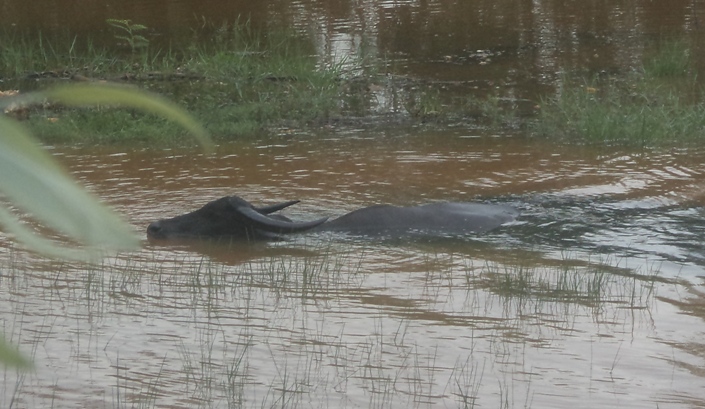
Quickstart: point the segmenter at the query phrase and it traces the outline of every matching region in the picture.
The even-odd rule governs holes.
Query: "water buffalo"
[[[256,207],[238,196],[228,196],[211,202],[196,211],[172,218],[160,220],[148,225],[147,234],[150,239],[204,238],[221,238],[251,240],[277,240],[288,234],[309,231],[331,231],[358,235],[377,236],[430,235],[457,235],[490,230],[515,219],[519,215],[516,210],[506,205],[450,202],[435,203],[412,207],[400,207],[388,205],[377,205],[356,210],[331,221],[325,218],[304,222],[295,222],[284,216],[274,213],[299,202],[290,201],[268,206]]]

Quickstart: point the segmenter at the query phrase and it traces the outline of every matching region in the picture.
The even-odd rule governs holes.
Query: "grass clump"
[[[659,45],[649,57],[645,59],[643,66],[643,71],[646,77],[657,78],[675,78],[687,76],[691,68],[691,48],[686,41],[679,39],[672,39],[674,40],[663,41]]]
[[[654,146],[677,143],[701,142],[705,134],[705,101],[689,102],[675,90],[650,82],[639,80],[635,83],[611,83],[577,86],[571,86],[558,96],[545,100],[533,130],[542,135],[592,144],[607,145]]]
[[[537,134],[596,145],[658,146],[678,144],[701,143],[705,137],[705,101],[696,76],[692,71],[689,50],[684,42],[669,42],[663,44],[646,60],[640,72],[621,77],[597,78],[590,80],[564,78],[562,90],[552,97],[542,100],[542,108],[532,128]]]
[[[204,28],[179,44],[160,48],[147,38],[143,26],[127,21],[110,20],[109,25],[124,29],[100,46],[90,40],[82,42],[73,37],[51,39],[14,33],[4,33],[0,42],[0,78],[5,85],[23,91],[45,87],[60,81],[103,81],[125,83],[159,93],[187,108],[217,138],[224,139],[258,133],[271,127],[294,126],[324,120],[337,112],[339,105],[339,87],[344,73],[341,66],[325,66],[317,62],[312,41],[303,36],[286,32],[256,32],[246,23]],[[43,140],[52,142],[95,141],[111,142],[140,140],[162,142],[185,139],[185,132],[156,117],[127,110],[101,109],[67,109],[61,106],[44,104],[31,107],[30,112],[23,111],[32,130]]]

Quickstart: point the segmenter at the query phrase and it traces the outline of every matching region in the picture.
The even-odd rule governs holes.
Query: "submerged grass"
[[[12,393],[20,400],[35,396],[37,390],[60,391],[64,400],[125,408],[187,405],[191,407],[302,407],[319,406],[412,407],[440,404],[455,407],[520,407],[531,407],[534,385],[518,371],[510,378],[504,377],[525,359],[526,347],[541,339],[537,317],[544,321],[544,330],[564,322],[569,327],[584,314],[564,306],[593,309],[598,303],[618,331],[634,317],[617,317],[635,292],[631,285],[644,286],[641,276],[636,284],[597,263],[590,265],[568,258],[565,267],[539,266],[528,268],[503,263],[461,276],[459,267],[475,260],[459,254],[436,253],[418,265],[382,270],[375,254],[360,255],[361,248],[343,249],[325,244],[314,252],[252,253],[254,258],[227,265],[205,256],[176,251],[148,252],[126,255],[88,268],[66,262],[40,262],[24,254],[11,254],[8,263],[1,264],[2,300],[13,319],[7,326],[26,325],[13,333],[19,344],[36,343],[39,363],[77,376],[55,380],[50,376],[19,378],[20,386],[15,386],[11,375],[0,386],[0,402],[8,403]],[[91,387],[113,386],[113,394],[96,396],[85,384],[85,365],[91,365]],[[24,320],[43,311],[46,323]],[[519,300],[525,307],[519,311],[511,309]],[[34,403],[48,402],[36,397]],[[375,304],[363,300],[375,298]],[[11,294],[25,294],[22,299]]]
[[[520,264],[507,264],[499,266],[489,264],[484,267],[478,277],[471,280],[478,286],[484,288],[504,298],[506,302],[512,302],[522,311],[538,310],[540,305],[550,303],[567,306],[580,306],[590,309],[597,320],[606,312],[607,305],[618,306],[625,310],[648,310],[654,301],[654,288],[658,279],[659,269],[649,265],[648,271],[637,271],[627,268],[623,268],[609,260],[583,261],[566,256],[563,260],[554,266],[537,267]]]

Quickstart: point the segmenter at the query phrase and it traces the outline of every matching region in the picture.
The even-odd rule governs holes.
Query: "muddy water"
[[[507,203],[522,209],[522,219],[493,233],[465,238],[388,242],[304,235],[282,243],[228,246],[144,243],[144,250],[107,259],[101,266],[87,267],[36,259],[2,239],[0,303],[4,333],[35,359],[36,371],[22,375],[6,370],[1,385],[2,407],[326,407],[651,407],[688,408],[704,406],[702,298],[694,290],[701,289],[705,257],[702,247],[705,152],[607,152],[549,145],[520,138],[481,137],[459,131],[413,135],[351,132],[345,134],[284,136],[264,141],[227,145],[208,157],[186,150],[52,149],[74,175],[126,217],[142,233],[150,221],[188,211],[223,195],[238,194],[256,203],[302,199],[287,215],[297,219],[333,216],[372,203],[408,204],[444,200],[475,200]]]
[[[391,242],[303,236],[282,243],[230,246],[145,244],[140,252],[119,255],[93,267],[45,261],[16,248],[2,235],[0,261],[0,308],[3,332],[36,362],[36,371],[24,375],[5,370],[0,385],[0,407],[34,408],[117,407],[540,407],[705,408],[702,280],[705,261],[703,191],[705,151],[618,152],[559,146],[517,138],[493,137],[465,131],[419,134],[348,131],[329,135],[295,135],[220,147],[216,156],[206,157],[189,150],[52,149],[74,174],[143,233],[149,221],[186,212],[223,195],[238,194],[257,204],[302,199],[287,215],[299,219],[333,216],[373,203],[409,204],[442,200],[474,200],[507,203],[523,210],[519,222],[479,237]],[[105,18],[126,18],[149,25],[152,44],[190,34],[205,18],[218,24],[247,16],[254,25],[290,26],[314,34],[322,63],[363,55],[389,62],[388,72],[443,83],[454,93],[497,92],[502,96],[532,99],[557,85],[562,71],[627,72],[640,64],[651,41],[671,34],[688,36],[698,60],[705,4],[695,1],[570,2],[460,1],[437,2],[359,1],[284,1],[254,2],[122,1],[117,4],[54,1],[38,7],[28,2],[6,1],[0,5],[0,25],[60,34],[65,30],[115,43],[114,33],[106,30]]]

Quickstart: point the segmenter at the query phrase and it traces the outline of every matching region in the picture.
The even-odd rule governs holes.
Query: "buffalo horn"
[[[275,219],[265,216],[252,207],[239,206],[235,209],[248,221],[258,228],[266,231],[280,233],[293,233],[305,231],[315,227],[327,221],[327,217],[312,221],[306,222],[294,222]]]
[[[258,207],[254,208],[260,213],[265,214],[275,213],[274,212],[278,211],[295,204],[300,202],[298,201],[300,200],[294,200],[286,202],[285,202],[272,205],[268,206]]]

